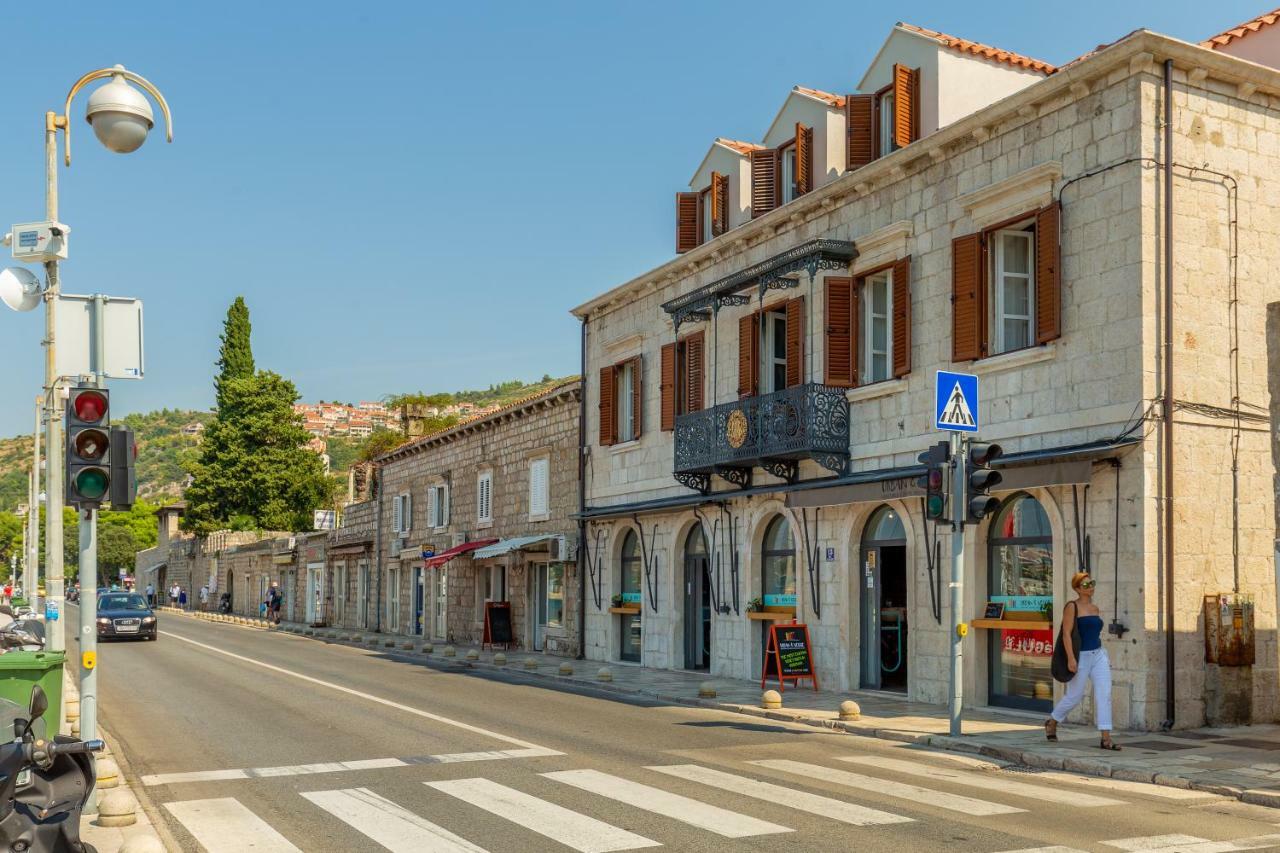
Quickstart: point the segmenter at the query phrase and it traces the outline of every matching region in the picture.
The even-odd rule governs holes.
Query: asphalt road
[[[517,673],[499,678],[433,668],[406,655],[341,646],[311,639],[163,615],[159,641],[104,644],[100,649],[101,720],[115,738],[155,820],[166,826],[181,851],[250,851],[609,851],[661,846],[676,850],[891,851],[1174,851],[1191,853],[1280,848],[1280,812],[1194,792],[1062,774],[991,768],[966,757],[713,711],[547,689]]]

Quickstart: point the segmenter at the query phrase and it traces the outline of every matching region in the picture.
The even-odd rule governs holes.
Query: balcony
[[[684,485],[706,493],[710,490],[710,478],[713,473],[742,488],[750,487],[752,468],[759,467],[791,483],[797,479],[799,460],[807,458],[836,473],[844,473],[849,457],[849,411],[844,389],[810,383],[770,394],[750,397],[677,417],[675,427],[674,476]]]

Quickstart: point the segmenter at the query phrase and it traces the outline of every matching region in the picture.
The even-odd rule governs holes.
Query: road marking
[[[428,764],[446,764],[562,755],[557,751],[540,748],[526,749],[483,751],[394,758],[381,758],[270,767],[195,771],[145,775],[140,778],[144,786],[291,776],[390,768]]]
[[[234,798],[220,798],[167,803],[163,805],[209,853],[243,853],[248,850],[257,853],[302,853],[271,826]]]
[[[527,749],[544,749],[536,744],[448,718],[430,712],[297,672],[240,655],[166,631],[161,631],[162,634],[214,653],[336,691],[427,719]],[[563,753],[547,751],[547,755],[558,755]]]
[[[906,799],[917,805],[927,805],[975,816],[988,816],[1001,814],[1022,813],[1025,809],[994,802],[948,793],[905,783],[858,774],[814,764],[782,759],[772,760],[756,760],[748,763],[812,779],[820,779],[860,791],[877,793]]]
[[[1079,775],[1054,771],[1037,772],[1027,775],[1036,781],[1079,785],[1113,791],[1174,800],[1206,800],[1223,799],[1220,795],[1199,791],[1097,776]]]
[[[583,853],[602,853],[662,846],[657,842],[500,784],[482,777],[424,783],[428,786],[482,809]]]
[[[1170,835],[1129,838],[1100,842],[1108,846],[1116,847],[1129,853],[1233,853],[1239,851],[1273,848],[1280,844],[1280,835],[1265,835],[1239,839],[1232,841],[1214,841],[1192,836],[1174,834]]]
[[[543,773],[542,776],[651,812],[662,815],[729,838],[736,838],[792,832],[790,828],[751,817],[663,790],[590,769]]]
[[[304,792],[302,796],[371,839],[394,853],[485,853],[484,849],[413,813],[365,788],[341,790]]]
[[[680,765],[651,766],[647,769],[783,806],[858,826],[913,822],[912,818],[809,793],[693,764]]]
[[[1052,802],[1085,808],[1124,805],[1123,801],[1072,791],[1022,782],[988,772],[967,772],[904,760],[874,756],[841,756],[838,760],[967,786],[971,788],[991,790],[1034,799],[1044,802]]]

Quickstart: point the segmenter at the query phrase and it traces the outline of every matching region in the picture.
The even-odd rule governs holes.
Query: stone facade
[[[140,592],[149,584],[154,585],[158,603],[167,603],[167,592],[175,582],[187,592],[189,608],[199,607],[199,592],[202,586],[211,583],[210,609],[214,608],[221,593],[227,589],[224,575],[219,573],[218,556],[226,550],[280,534],[246,531],[217,531],[204,538],[182,532],[178,526],[183,507],[179,504],[160,507],[156,513],[159,528],[157,546],[139,551],[135,555],[135,579]]]
[[[761,593],[765,528],[781,515],[795,542],[795,605],[775,609],[808,625],[823,685],[841,688],[881,685],[884,673],[865,671],[868,644],[878,641],[862,592],[880,549],[866,526],[887,506],[900,524],[906,624],[904,689],[912,699],[940,704],[949,695],[948,532],[938,529],[942,565],[929,567],[926,525],[914,483],[917,455],[940,437],[933,429],[935,371],[953,369],[980,375],[982,439],[998,441],[1010,458],[1003,500],[1028,495],[1039,505],[1050,533],[1034,546],[1052,561],[1050,600],[1056,625],[1077,568],[1092,568],[1105,620],[1124,623],[1123,638],[1104,635],[1114,671],[1117,726],[1153,728],[1168,720],[1165,629],[1172,616],[1175,642],[1175,727],[1203,725],[1211,671],[1204,663],[1202,596],[1236,590],[1254,595],[1258,657],[1251,674],[1253,720],[1273,721],[1278,713],[1273,459],[1268,435],[1265,306],[1280,295],[1269,272],[1280,263],[1280,74],[1142,30],[1006,98],[744,225],[574,310],[586,323],[587,545],[603,589],[588,601],[585,646],[588,658],[617,661],[632,616],[608,609],[621,581],[621,549],[629,531],[645,538],[640,646],[644,665],[675,668],[698,664],[686,659],[689,534],[701,524],[710,543],[716,602],[710,618],[712,675],[759,678],[765,633],[746,603]],[[677,336],[663,303],[818,238],[854,242],[859,254],[849,270],[803,274],[786,297],[805,296],[805,382],[823,382],[823,286],[827,275],[857,275],[902,257],[910,257],[910,373],[849,391],[850,456],[843,498],[801,497],[827,471],[802,461],[799,490],[757,468],[747,493],[723,489],[701,499],[673,479],[674,433],[659,429],[659,350]],[[952,241],[1045,206],[1060,198],[1061,336],[1045,344],[960,364],[952,364]],[[1166,610],[1160,405],[1163,392],[1164,201],[1158,159],[1162,157],[1162,62],[1173,59],[1174,163],[1174,192],[1174,610]],[[995,704],[994,669],[1047,656],[1047,627],[1021,632],[976,627],[964,639],[966,705]],[[638,356],[643,359],[643,432],[637,442],[600,446],[598,370]],[[760,304],[754,293],[750,307],[722,307],[705,323],[708,406],[737,400],[738,318]],[[965,577],[959,604],[962,621],[980,617],[992,590],[997,531],[991,519],[965,529]],[[1041,673],[1022,705],[1041,709],[1061,688]]]

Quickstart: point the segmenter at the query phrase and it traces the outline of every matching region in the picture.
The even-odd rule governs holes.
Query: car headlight
[[[147,616],[142,619],[142,624],[151,624],[156,622],[156,616]]]
[[[97,623],[100,625],[111,625],[111,620],[105,617],[97,618]]]

